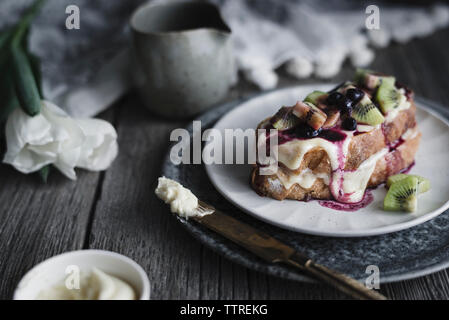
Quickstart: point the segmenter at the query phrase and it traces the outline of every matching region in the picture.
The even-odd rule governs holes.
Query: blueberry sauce
[[[335,106],[341,102],[344,98],[344,95],[336,91],[333,91],[328,97],[326,101],[327,104],[331,106]]]
[[[390,148],[389,149],[390,152],[395,150],[401,145],[405,142],[405,140],[401,138],[399,138],[399,139],[391,143],[389,143],[386,145]]]
[[[385,122],[381,124],[381,128],[385,143],[388,147],[389,144],[388,135],[387,128],[385,124]]]
[[[372,196],[371,190],[367,189],[365,192],[363,199],[359,202],[355,203],[343,203],[331,200],[319,200],[318,202],[321,206],[332,209],[342,211],[352,211],[350,212],[356,211],[365,207],[369,205],[374,199],[373,194]]]
[[[341,99],[338,105],[339,109],[344,113],[349,114],[351,113],[353,104],[353,100],[349,99],[350,98],[346,97],[342,99]]]
[[[385,156],[387,175],[388,176],[390,176],[395,174],[401,171],[403,168],[402,169],[403,164],[403,160],[400,152],[399,152],[395,150],[390,152]]]
[[[406,174],[408,174],[414,166],[415,165],[415,161],[413,161],[409,166],[399,171],[399,173]]]
[[[300,140],[304,140],[313,137],[321,138],[329,141],[333,143],[343,141],[347,136],[346,134],[337,128],[333,128],[329,129],[325,129],[313,132],[314,133],[306,133],[302,130],[288,130],[279,132],[278,137],[278,146],[285,143],[296,139]]]
[[[351,88],[347,90],[346,95],[354,104],[358,103],[363,97],[364,96],[364,92],[362,90],[355,88]]]
[[[411,100],[413,97],[413,91],[406,86],[401,83],[397,81],[395,83],[395,87],[399,89],[404,89],[407,100]]]
[[[353,136],[355,136],[366,133],[365,131],[358,131],[354,132]]]
[[[333,128],[331,129],[322,130],[318,136],[318,137],[322,138],[331,142],[339,142],[344,140],[347,136],[347,135],[340,130]]]
[[[345,130],[352,131],[356,130],[357,126],[357,122],[354,118],[350,117],[348,117],[342,121],[342,126]]]

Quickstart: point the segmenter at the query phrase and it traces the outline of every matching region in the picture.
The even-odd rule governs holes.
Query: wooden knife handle
[[[368,288],[361,283],[354,279],[323,266],[314,262],[310,259],[304,262],[302,256],[298,256],[297,259],[294,253],[287,261],[288,264],[297,267],[318,279],[333,286],[337,289],[357,299],[366,300],[386,300],[386,297],[374,290]]]

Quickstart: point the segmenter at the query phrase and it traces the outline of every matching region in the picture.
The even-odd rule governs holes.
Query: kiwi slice
[[[380,81],[381,85],[384,84],[391,85],[389,86],[395,87],[396,80],[395,77],[389,76],[382,76],[381,78],[380,76]]]
[[[389,84],[394,87],[395,82],[395,78],[391,76],[386,76],[371,70],[363,69],[358,68],[356,71],[355,78],[355,82],[359,85],[363,86],[369,89],[374,89],[379,86],[385,83]]]
[[[364,95],[361,101],[354,107],[353,106],[352,116],[358,123],[362,123],[374,126],[383,123],[385,119],[380,111],[375,104],[371,101],[367,95]]]
[[[304,102],[308,102],[313,104],[316,105],[327,97],[327,93],[320,91],[314,91],[308,95],[307,96],[304,100]]]
[[[390,176],[387,181],[387,187],[389,188],[393,184],[406,178],[410,176],[415,177],[418,179],[418,192],[420,193],[424,193],[430,190],[430,181],[427,179],[423,177],[417,175],[399,174],[395,174],[397,175]]]
[[[384,114],[388,113],[389,111],[394,109],[398,107],[400,103],[402,94],[389,82],[383,82],[378,89],[376,95],[376,101],[378,102],[381,109]]]
[[[290,107],[283,107],[272,117],[271,122],[274,128],[278,130],[286,130],[295,127],[300,121],[292,112],[292,108]]]
[[[365,79],[368,74],[370,74],[375,73],[371,70],[366,69],[358,68],[357,67],[355,75],[354,80],[356,83],[361,85],[364,84]]]
[[[419,182],[418,178],[414,176],[409,176],[392,184],[384,200],[384,209],[390,211],[403,211],[412,212],[416,211],[417,207],[418,186]]]

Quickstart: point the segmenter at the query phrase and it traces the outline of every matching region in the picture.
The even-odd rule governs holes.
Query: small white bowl
[[[13,300],[34,300],[41,291],[54,285],[61,283],[67,276],[66,271],[68,266],[74,266],[78,267],[81,273],[90,271],[95,267],[111,275],[119,278],[133,287],[139,300],[149,300],[150,296],[150,283],[147,275],[143,269],[134,261],[127,257],[120,254],[109,251],[99,250],[79,250],[65,253],[52,257],[40,263],[27,272],[18,285],[14,293]]]

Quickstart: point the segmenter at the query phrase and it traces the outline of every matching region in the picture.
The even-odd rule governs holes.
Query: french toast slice
[[[288,199],[307,201],[311,199],[334,200],[351,203],[361,201],[360,196],[364,194],[366,188],[375,187],[385,182],[390,176],[400,172],[412,165],[419,145],[421,134],[417,126],[415,116],[416,108],[412,95],[408,94],[407,100],[409,104],[408,108],[396,112],[395,116],[366,132],[352,131],[345,156],[344,163],[340,163],[340,167],[336,168],[334,157],[329,150],[319,145],[308,149],[300,158],[299,165],[295,167],[290,163],[279,162],[277,172],[269,175],[261,175],[259,165],[253,165],[250,181],[252,188],[260,195],[279,200]],[[357,196],[352,198],[341,196],[344,184],[344,177],[350,176],[362,171],[366,176],[360,185]],[[289,145],[291,153],[299,152],[305,146],[292,140]],[[269,118],[261,122],[257,128],[268,128],[273,120]],[[376,93],[368,90],[364,93],[371,97]],[[311,138],[298,140],[305,141],[321,137],[317,136]],[[367,163],[371,163],[369,170],[363,168],[368,167]],[[341,178],[342,182],[336,183],[335,181]],[[329,114],[329,110],[323,107],[325,111]],[[340,171],[345,174],[336,175]],[[298,148],[296,152],[294,148]]]

